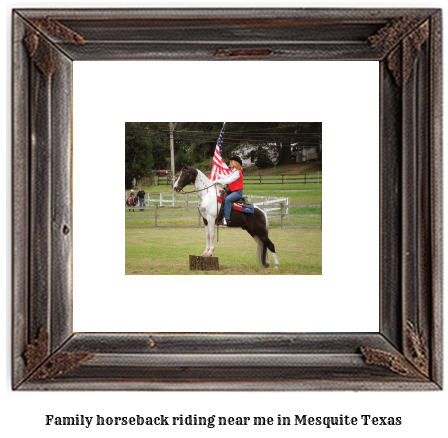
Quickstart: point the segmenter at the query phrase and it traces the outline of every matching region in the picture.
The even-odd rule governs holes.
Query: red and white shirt
[[[232,169],[230,174],[227,176],[219,179],[215,182],[222,184],[228,184],[230,189],[230,190],[234,191],[243,189],[243,181],[242,172],[238,170]]]

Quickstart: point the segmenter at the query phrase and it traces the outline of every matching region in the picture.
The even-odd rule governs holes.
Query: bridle
[[[179,191],[180,193],[185,194],[194,193],[206,190],[214,186],[216,187],[216,185],[214,184],[211,185],[202,189],[197,190],[187,191],[187,192],[182,189],[188,184],[187,182]],[[186,172],[189,174],[189,171]]]

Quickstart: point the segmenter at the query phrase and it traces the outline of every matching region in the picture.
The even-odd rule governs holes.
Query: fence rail
[[[322,229],[322,204],[302,205],[287,205],[282,202],[269,204],[270,208],[269,210],[280,210],[280,213],[268,212],[267,214],[268,218],[280,218],[280,228],[316,229]],[[197,227],[201,227],[201,216],[199,212],[192,214],[185,213],[181,214],[164,214],[163,209],[170,210],[176,209],[183,210],[197,210],[197,206],[171,206],[167,207],[163,206],[153,205],[154,206],[138,207],[138,209],[146,211],[154,210],[154,214],[126,214],[125,218],[154,218],[155,223],[153,227],[159,226],[157,221],[161,218],[186,217],[198,217],[198,222]],[[320,217],[320,226],[286,226],[284,223],[285,219],[292,217]],[[291,208],[300,208],[304,209],[309,208],[320,208],[320,213],[288,213]],[[165,228],[183,228],[186,226],[162,226]],[[128,206],[125,210],[129,210]]]
[[[197,205],[198,197],[196,193],[186,194],[179,194],[174,192],[171,193],[146,194],[145,203],[149,206],[152,204],[156,203],[160,206],[168,205],[175,208],[177,205],[181,205],[187,208],[191,202]],[[290,199],[289,197],[278,197],[254,195],[246,195],[245,197],[247,198],[257,206],[261,208],[266,212],[279,209],[277,207],[273,208],[271,204],[283,202],[287,206],[289,205]],[[125,193],[125,199],[127,199],[130,193]],[[286,207],[286,213],[288,213],[288,207]]]
[[[274,175],[254,175],[244,176],[244,185],[253,184],[292,184],[290,183],[307,184],[313,183],[322,184],[322,175],[319,171],[317,174],[313,174],[281,175],[276,176]]]
[[[244,176],[244,185],[265,184],[295,184],[293,183],[302,184],[322,184],[322,175],[321,171],[316,173],[308,174],[298,174],[270,175],[248,175]],[[166,177],[154,177],[154,185],[171,185],[171,176]]]

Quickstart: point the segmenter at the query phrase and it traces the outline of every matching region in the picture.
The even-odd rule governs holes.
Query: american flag
[[[218,139],[215,150],[213,158],[213,163],[209,178],[213,182],[217,177],[216,172],[220,175],[227,175],[230,173],[230,169],[222,159],[221,155],[222,151],[222,146],[225,127],[225,121],[224,123]]]

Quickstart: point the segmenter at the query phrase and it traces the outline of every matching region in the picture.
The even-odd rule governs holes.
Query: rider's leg
[[[226,221],[229,221],[231,212],[231,204],[234,200],[235,201],[243,196],[243,192],[242,190],[238,190],[234,192],[233,192],[226,197],[225,201],[224,212]]]

